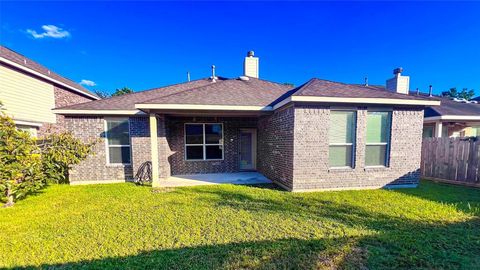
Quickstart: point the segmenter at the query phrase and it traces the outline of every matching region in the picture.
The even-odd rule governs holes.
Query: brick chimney
[[[400,67],[393,70],[394,77],[386,81],[386,89],[390,91],[408,95],[409,93],[409,76],[402,76],[401,73],[403,72],[403,68]]]
[[[244,64],[244,76],[252,77],[255,78],[259,78],[259,59],[258,57],[254,57],[254,51],[250,51],[247,53],[247,57],[245,57]]]

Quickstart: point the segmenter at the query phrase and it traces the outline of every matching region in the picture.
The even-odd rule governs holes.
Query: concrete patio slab
[[[260,173],[256,172],[238,172],[236,173],[222,173],[202,174],[180,175],[175,175],[168,178],[166,180],[160,181],[160,186],[165,187],[195,186],[200,185],[229,184],[265,184],[273,182]]]

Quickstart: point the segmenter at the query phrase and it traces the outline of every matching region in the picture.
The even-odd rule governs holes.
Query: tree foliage
[[[47,183],[68,183],[68,171],[72,165],[78,164],[93,152],[93,147],[96,142],[95,141],[84,143],[80,140],[76,138],[70,133],[53,133],[47,135],[38,142],[41,150],[42,158],[42,169]]]
[[[118,96],[130,93],[131,93],[135,92],[131,89],[127,87],[124,87],[120,89],[116,89],[116,91],[110,96]]]
[[[102,99],[105,99],[110,97],[110,96],[107,92],[100,90],[94,90],[94,93],[99,97]]]
[[[464,88],[460,91],[458,91],[456,87],[452,87],[454,88],[451,88],[447,91],[442,92],[442,96],[446,97],[455,98],[462,98],[468,100],[472,99],[474,97],[475,93],[473,89],[469,90],[467,89],[469,88]]]
[[[49,183],[66,183],[68,180],[68,171],[72,165],[79,163],[92,153],[95,141],[84,143],[69,133],[48,134],[42,139],[37,141],[29,132],[18,130],[12,119],[4,113],[0,113],[0,202],[5,203],[5,206],[12,206],[14,202],[40,189]]]
[[[5,206],[11,206],[18,199],[24,198],[27,194],[38,190],[44,186],[44,175],[42,171],[42,164],[40,150],[35,141],[28,132],[18,130],[13,120],[3,113],[0,113],[0,201],[6,202]]]

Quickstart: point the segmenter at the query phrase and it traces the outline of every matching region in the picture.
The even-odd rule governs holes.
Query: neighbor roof
[[[87,89],[71,80],[57,74],[53,72],[47,68],[32,60],[4,46],[0,46],[0,62],[4,63],[12,67],[12,65],[16,68],[26,69],[34,73],[39,73],[33,75],[39,75],[47,79],[57,81],[64,84],[72,90],[75,90],[85,95],[96,99],[100,99],[97,95],[91,92]]]
[[[454,116],[473,116],[480,117],[480,104],[466,103],[457,102],[445,97],[432,97],[441,101],[441,105],[433,107],[427,107],[424,112],[425,117]]]

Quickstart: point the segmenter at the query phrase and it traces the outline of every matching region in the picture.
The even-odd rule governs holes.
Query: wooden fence
[[[435,180],[472,186],[476,186],[480,187],[480,137],[474,137],[472,138],[427,138],[423,139],[422,148],[421,175],[425,178]]]

